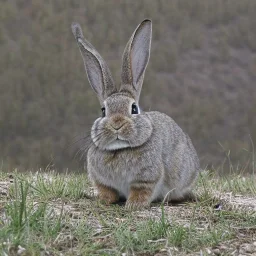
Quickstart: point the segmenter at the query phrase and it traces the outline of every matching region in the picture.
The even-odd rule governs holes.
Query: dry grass
[[[155,204],[149,209],[141,211],[131,212],[126,211],[122,204],[107,206],[100,204],[93,196],[93,190],[85,175],[59,175],[54,173],[16,174],[9,176],[3,172],[0,176],[0,213],[1,217],[0,226],[0,251],[2,255],[55,255],[240,255],[251,255],[256,252],[256,211],[255,207],[256,183],[254,176],[246,177],[233,176],[226,179],[214,177],[207,172],[203,172],[199,180],[195,191],[198,197],[198,202],[173,205],[165,205]]]

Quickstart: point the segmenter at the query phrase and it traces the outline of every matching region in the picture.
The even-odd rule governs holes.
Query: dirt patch
[[[256,212],[256,197],[240,195],[241,194],[235,194],[231,192],[227,193],[219,192],[217,191],[213,193],[216,197],[218,197],[223,204],[231,207],[234,209],[240,209],[248,211]]]

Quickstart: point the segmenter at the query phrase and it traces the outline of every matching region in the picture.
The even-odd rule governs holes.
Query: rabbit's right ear
[[[122,85],[120,91],[126,91],[130,93],[136,100],[138,102],[141,89],[143,81],[145,71],[149,60],[152,34],[152,24],[151,20],[146,19],[137,27],[127,44],[123,54],[122,77]]]
[[[116,88],[113,81],[110,71],[107,65],[103,59],[100,55],[91,44],[84,39],[82,31],[80,25],[77,23],[73,23],[71,27],[74,35],[79,47],[84,63],[85,68],[89,82],[91,86],[96,93],[102,106],[103,101],[109,96],[115,92],[116,92]]]

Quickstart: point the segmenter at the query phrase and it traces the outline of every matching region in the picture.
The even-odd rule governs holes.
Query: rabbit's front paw
[[[96,183],[96,185],[98,192],[98,197],[100,200],[101,201],[106,204],[110,204],[118,202],[119,198],[119,196],[118,192],[114,189],[110,187],[108,187],[102,184],[98,183]]]
[[[125,208],[129,210],[137,210],[145,208],[148,208],[150,205],[150,198],[152,194],[152,190],[147,188],[131,188],[131,191],[126,203]]]

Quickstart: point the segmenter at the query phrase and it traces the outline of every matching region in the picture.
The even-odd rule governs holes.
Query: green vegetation
[[[74,144],[79,134],[89,134],[89,127],[99,114],[99,106],[95,95],[88,85],[81,57],[71,32],[70,26],[73,21],[81,22],[85,36],[98,50],[109,64],[115,79],[119,84],[120,79],[121,55],[126,43],[134,29],[144,18],[151,18],[153,22],[153,37],[151,58],[146,75],[140,106],[145,110],[160,110],[173,117],[177,122],[191,137],[200,156],[203,165],[218,166],[223,158],[223,152],[218,142],[222,143],[224,150],[231,149],[231,156],[234,163],[244,164],[248,159],[248,155],[252,150],[249,133],[255,145],[256,139],[255,107],[256,41],[255,18],[256,0],[192,0],[162,0],[120,1],[110,0],[106,1],[96,0],[79,1],[65,0],[48,1],[32,0],[7,1],[2,0],[0,11],[0,159],[2,167],[7,171],[17,167],[22,170],[44,168],[50,163],[60,170],[79,168],[77,163],[72,160],[80,145],[84,143],[82,139]],[[252,170],[252,166],[247,166],[247,172]]]
[[[255,177],[249,176],[242,178],[234,175],[228,179],[215,177],[208,172],[202,172],[195,191],[199,201],[177,205],[168,205],[154,204],[150,210],[131,212],[126,211],[122,204],[106,206],[94,199],[90,183],[85,175],[75,175],[37,172],[22,174],[16,173],[10,176],[1,172],[0,195],[0,255],[121,255],[125,253],[129,255],[165,255],[169,252],[173,255],[196,255],[201,252],[201,255],[228,255],[232,252],[256,252],[255,238],[256,214],[256,186]]]

